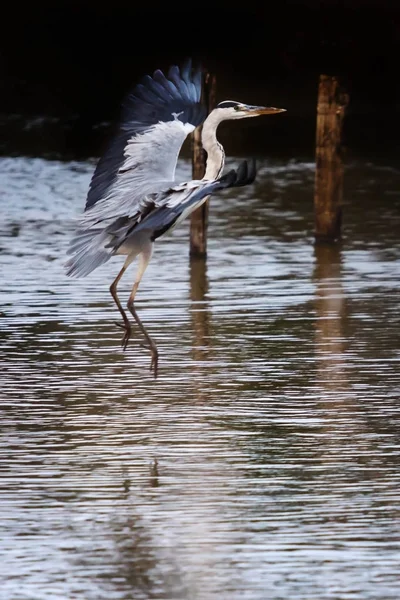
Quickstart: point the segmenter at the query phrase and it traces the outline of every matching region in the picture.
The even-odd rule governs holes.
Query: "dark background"
[[[345,143],[349,151],[357,155],[392,156],[399,150],[400,114],[399,87],[400,29],[400,2],[377,0],[278,2],[241,0],[228,2],[138,2],[64,1],[54,2],[6,3],[2,16],[0,112],[2,116],[2,154],[52,155],[85,157],[98,155],[109,132],[108,123],[117,117],[121,99],[141,76],[190,56],[217,75],[218,99],[234,99],[256,104],[271,104],[288,108],[287,114],[224,127],[221,134],[229,152],[241,153],[253,148],[266,153],[282,153],[293,156],[312,154],[315,134],[315,113],[319,73],[338,75],[351,100],[345,124]]]

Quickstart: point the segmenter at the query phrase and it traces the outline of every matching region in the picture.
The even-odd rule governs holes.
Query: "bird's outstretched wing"
[[[253,182],[256,175],[256,166],[254,161],[249,162],[243,161],[237,170],[232,170],[225,175],[213,181],[205,180],[195,180],[173,186],[168,186],[163,190],[148,197],[146,206],[140,216],[129,217],[123,216],[104,222],[99,226],[94,225],[87,227],[83,226],[71,242],[68,252],[71,256],[66,264],[68,276],[81,277],[87,275],[115,255],[123,244],[144,230],[152,241],[171,229],[184,219],[207,199],[212,193],[225,188],[243,186]]]
[[[123,105],[121,119],[117,133],[98,163],[91,181],[86,203],[85,210],[95,213],[100,221],[121,215],[128,216],[136,213],[143,198],[147,195],[162,189],[174,182],[177,159],[183,143],[188,134],[204,121],[206,114],[206,108],[201,102],[201,87],[202,83],[201,70],[192,71],[191,61],[189,59],[181,69],[173,65],[165,76],[161,70],[156,70],[152,77],[147,76],[136,86]]]

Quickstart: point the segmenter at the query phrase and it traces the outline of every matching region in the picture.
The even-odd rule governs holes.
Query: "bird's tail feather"
[[[67,254],[72,254],[65,265],[67,276],[82,277],[87,275],[99,266],[107,262],[113,256],[114,252],[114,248],[105,248],[110,236],[107,232],[102,229],[94,229],[84,230],[78,233],[71,241]]]

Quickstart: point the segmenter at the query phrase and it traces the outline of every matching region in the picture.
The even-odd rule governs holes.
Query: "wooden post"
[[[195,257],[205,257],[207,253],[207,238],[208,216],[208,198],[202,206],[192,213],[190,221],[190,256]],[[206,153],[202,147],[201,138],[202,127],[200,126],[192,133],[192,173],[193,179],[202,179],[205,173],[206,157]],[[203,87],[203,100],[206,104],[208,113],[215,107],[216,99],[216,77],[207,73],[204,78]]]
[[[315,193],[314,198],[315,220],[315,243],[323,242],[331,243],[340,238],[341,233],[342,213],[343,173],[341,142],[342,125],[346,107],[348,103],[348,95],[341,90],[337,78],[321,74],[319,82],[317,113]]]

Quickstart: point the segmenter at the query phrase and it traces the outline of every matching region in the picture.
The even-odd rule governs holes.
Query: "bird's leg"
[[[126,270],[128,266],[130,261],[126,261],[116,278],[113,282],[110,287],[110,292],[122,316],[123,320],[123,324],[116,323],[120,326],[125,329],[125,333],[122,340],[122,345],[124,352],[131,336],[131,325],[125,311],[122,307],[117,294],[117,286],[121,278]]]
[[[153,245],[150,240],[139,256],[139,265],[136,280],[134,283],[127,305],[129,310],[133,316],[139,328],[147,341],[151,354],[150,371],[154,370],[154,377],[157,377],[158,365],[158,350],[156,344],[150,336],[137,314],[134,302],[136,293],[145,270],[151,258]]]
[[[153,339],[151,338],[143,324],[138,315],[134,304],[134,300],[136,292],[138,288],[139,282],[135,282],[133,286],[131,294],[128,301],[128,308],[133,316],[139,328],[143,334],[148,344],[151,353],[151,357],[150,370],[154,370],[154,376],[157,377],[158,363],[158,350],[156,345]]]

